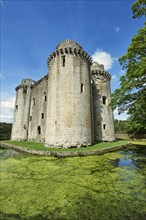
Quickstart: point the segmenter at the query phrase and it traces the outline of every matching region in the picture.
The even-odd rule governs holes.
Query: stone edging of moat
[[[86,156],[97,155],[101,155],[103,154],[112,152],[120,150],[128,149],[128,148],[133,146],[133,145],[129,143],[129,144],[117,146],[109,148],[102,149],[91,151],[75,152],[65,152],[49,151],[33,150],[34,149],[25,148],[20,146],[16,146],[11,144],[3,143],[5,142],[0,142],[0,143],[2,147],[12,149],[23,152],[35,155],[46,156],[52,156],[60,158],[69,157],[73,157]]]

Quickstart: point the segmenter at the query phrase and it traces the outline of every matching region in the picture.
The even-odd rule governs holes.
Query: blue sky
[[[113,1],[108,0],[104,1],[91,1],[59,1],[19,0],[18,1],[12,0],[0,0],[1,14],[1,56],[0,61],[1,94],[1,120],[3,121],[12,122],[15,93],[15,87],[19,84],[23,78],[30,78],[37,80],[44,76],[48,71],[46,61],[49,55],[54,51],[57,44],[64,39],[71,39],[79,43],[89,55],[93,57],[98,62],[104,64],[106,69],[112,76],[111,87],[113,92],[119,85],[119,78],[124,72],[121,68],[118,62],[118,58],[125,54],[133,36],[143,24],[143,19],[132,19],[131,5],[135,2],[133,0]],[[118,116],[116,110],[115,114],[115,118],[123,119],[127,118],[125,114]]]

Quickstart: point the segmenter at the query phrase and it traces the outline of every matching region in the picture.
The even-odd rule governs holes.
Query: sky
[[[143,25],[144,21],[141,19],[132,19],[131,5],[136,1],[130,0],[115,0],[111,1],[109,0],[97,1],[89,0],[84,1],[76,0],[72,1],[41,0],[0,0],[1,20],[0,49],[0,68],[1,90],[1,122],[13,122],[13,112],[15,100],[15,87],[21,83],[22,79],[26,78],[30,78],[34,80],[38,80],[47,74],[48,70],[46,60],[60,42],[66,39],[70,39],[75,41],[80,44],[87,53],[92,57],[93,61],[96,61],[100,64],[104,64],[105,68],[112,76],[111,83],[111,88],[112,92],[120,86],[119,79],[125,72],[118,63],[118,58],[126,53],[127,49],[131,42],[132,38]],[[120,120],[123,120],[127,118],[127,114],[125,113],[118,115],[117,108],[114,112],[114,117]]]

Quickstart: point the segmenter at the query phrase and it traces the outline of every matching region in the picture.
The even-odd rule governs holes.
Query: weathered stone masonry
[[[16,89],[16,99],[13,125],[11,139],[14,140],[21,140],[40,141],[45,142],[45,145],[51,147],[70,147],[87,146],[99,141],[112,141],[115,139],[113,118],[113,114],[110,106],[109,105],[111,95],[110,86],[110,74],[104,71],[104,66],[100,65],[96,62],[92,63],[90,56],[84,51],[80,45],[73,41],[69,40],[65,40],[58,45],[53,53],[49,57],[47,62],[48,64],[49,73],[43,78],[36,82],[30,79],[23,79],[21,84]]]

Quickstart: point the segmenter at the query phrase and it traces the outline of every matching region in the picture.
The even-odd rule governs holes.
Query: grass
[[[90,151],[94,151],[102,149],[106,149],[111,148],[117,146],[125,145],[129,143],[128,141],[124,141],[110,142],[104,142],[98,143],[92,146],[79,148],[68,148],[64,149],[56,148],[49,148],[44,146],[44,143],[33,142],[25,141],[16,141],[6,140],[2,142],[4,143],[11,144],[16,146],[20,146],[28,149],[39,150],[45,151],[58,152],[81,152]]]
[[[137,141],[138,140],[134,141],[130,141],[131,144],[138,145],[146,146],[146,140],[139,141],[141,140]]]

